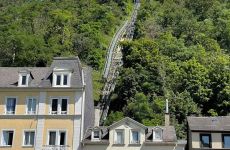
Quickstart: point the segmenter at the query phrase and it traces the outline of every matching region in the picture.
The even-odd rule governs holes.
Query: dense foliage
[[[132,8],[132,0],[51,0],[0,0],[0,65],[5,66],[45,66],[50,63],[54,56],[73,56],[78,55],[86,63],[96,69],[102,69],[107,47],[116,29],[121,23],[124,18],[128,15]]]
[[[120,117],[125,116],[129,116],[147,125],[162,125],[164,120],[165,99],[169,99],[171,118],[172,122],[176,127],[179,138],[185,138],[186,120],[186,115],[203,115],[207,116],[226,115],[230,114],[230,45],[230,2],[222,0],[142,0],[141,10],[139,12],[137,26],[135,33],[135,40],[131,42],[123,42],[124,65],[121,69],[115,92],[112,96],[111,112],[108,118],[108,124]]]
[[[185,124],[187,115],[230,115],[230,14],[230,2],[227,0],[141,0],[142,4],[138,16],[135,33],[135,40],[122,42],[124,59],[123,57],[124,66],[120,70],[120,76],[117,81],[115,92],[111,96],[112,102],[110,112],[105,124],[109,124],[125,116],[129,116],[146,125],[162,125],[164,121],[165,100],[168,99],[170,104],[171,121],[176,126],[177,132],[179,138],[185,138]],[[0,0],[0,66],[45,66],[51,62],[53,56],[70,56],[77,55],[87,64],[98,70],[102,69],[107,47],[117,27],[121,24],[123,19],[128,16],[132,8],[132,0]],[[99,83],[101,74],[98,71],[94,73],[94,79],[95,83]],[[101,84],[94,85],[98,97],[100,93]]]

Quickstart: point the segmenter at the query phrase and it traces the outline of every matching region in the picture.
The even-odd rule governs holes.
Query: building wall
[[[197,132],[193,132],[191,133],[192,137],[192,148],[200,148],[200,133]]]
[[[34,134],[41,134],[42,140],[40,146],[47,145],[48,137],[48,129],[57,130],[66,130],[67,134],[67,145],[70,145],[69,150],[73,150],[73,145],[78,148],[80,144],[80,134],[82,129],[81,120],[81,110],[82,92],[76,92],[76,90],[68,91],[63,90],[63,88],[61,92],[60,90],[54,91],[55,90],[47,91],[43,90],[43,96],[45,96],[45,103],[41,105],[39,103],[37,106],[37,114],[39,111],[39,117],[36,115],[26,115],[27,101],[27,97],[36,97],[39,101],[41,91],[37,89],[29,90],[31,89],[21,90],[22,89],[16,90],[18,89],[10,91],[9,89],[8,91],[0,90],[0,144],[1,146],[2,133],[2,129],[13,129],[14,133],[13,146],[9,148],[10,147],[4,147],[0,146],[0,150],[18,150],[22,149],[31,150],[36,148],[30,148],[22,146],[23,141],[24,129],[34,129],[36,133],[39,120],[44,120],[44,122],[42,121],[40,126],[43,132]],[[64,97],[68,97],[68,115],[49,115],[50,109],[50,101],[52,97],[55,98]],[[16,107],[16,111],[15,115],[5,115],[5,96],[12,96],[17,97]],[[74,130],[74,123],[77,128]],[[43,109],[45,111],[40,111]],[[38,108],[43,107],[45,108]],[[72,139],[75,138],[75,140]]]
[[[16,112],[14,112],[18,115],[24,115],[26,112],[26,98],[29,97],[39,97],[39,92],[33,91],[20,91],[22,92],[18,91],[13,91],[15,92],[9,91],[5,91],[7,92],[0,92],[0,115],[5,114],[5,107],[6,101],[6,97],[15,97],[17,98],[16,105]]]
[[[54,98],[68,98],[68,114],[72,114],[73,116],[74,112],[74,107],[75,99],[74,101],[75,96],[75,92],[63,92],[58,91],[54,92],[47,92],[46,105],[46,109],[45,114],[49,114],[50,110],[51,99]]]
[[[84,150],[177,150],[172,146],[152,146],[154,145],[148,146],[144,145],[136,146],[137,147],[133,146],[126,146],[128,147],[120,146],[112,146],[112,147],[105,145],[85,145],[84,148]]]
[[[28,119],[29,118],[25,119],[13,119],[15,120],[7,119],[1,119],[0,122],[0,137],[2,140],[2,131],[3,129],[7,129],[14,130],[13,146],[11,148],[1,147],[0,148],[1,149],[5,149],[18,150],[23,148],[22,146],[23,142],[23,138],[24,130],[32,130],[36,131],[36,125],[37,123],[36,118]],[[34,148],[27,148],[25,149],[31,150]]]
[[[132,129],[137,130],[139,130],[140,138],[139,137],[140,141],[140,145],[141,143],[142,145],[145,140],[145,131],[144,129],[139,127],[134,124],[130,124],[126,125],[121,125],[109,131],[109,135],[110,139],[109,137],[110,143],[109,148],[113,149],[117,149],[117,146],[114,146],[115,138],[114,140],[115,136],[116,130],[124,130],[124,146],[121,147],[124,149],[130,149],[134,150],[139,148],[139,146],[132,146],[130,145],[131,137],[131,133]],[[118,146],[118,147],[122,148],[119,146]]]
[[[222,133],[211,133],[212,148],[222,148]],[[200,134],[205,132],[193,132],[191,133],[192,137],[192,148],[200,148]]]
[[[220,133],[213,133],[211,134],[212,138],[212,147],[215,148],[222,148],[222,134]]]
[[[174,146],[166,146],[162,145],[162,146],[152,144],[150,145],[146,145],[144,144],[145,138],[145,129],[132,123],[128,123],[126,124],[122,124],[117,126],[117,127],[110,129],[109,134],[109,145],[87,145],[89,144],[84,145],[84,150],[176,150]],[[124,145],[117,145],[114,143],[115,139],[114,139],[116,131],[117,130],[124,130]],[[139,130],[140,136],[140,144],[134,144],[136,145],[130,144],[131,138],[131,133],[132,129],[137,130]]]

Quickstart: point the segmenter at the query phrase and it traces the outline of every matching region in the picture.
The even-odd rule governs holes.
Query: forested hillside
[[[115,92],[112,96],[111,112],[107,120],[107,124],[124,116],[129,116],[147,125],[162,125],[164,120],[165,99],[169,100],[171,120],[176,127],[179,138],[184,138],[186,126],[186,115],[203,115],[205,116],[230,115],[230,2],[227,0],[142,0],[141,10],[139,12],[137,26],[135,33],[135,40],[123,42],[124,65],[120,72],[120,76],[117,82]]]
[[[121,25],[122,21],[132,11],[132,0],[0,0],[0,64],[3,66],[45,66],[50,63],[50,62],[54,56],[74,56],[78,55],[82,61],[96,69],[100,69],[103,67],[106,50],[113,35],[117,27]]]
[[[172,125],[173,123],[176,127],[179,138],[185,138],[185,124],[187,115],[209,115],[213,116],[230,114],[230,2],[227,0],[141,0],[141,6],[138,16],[134,39],[133,41],[125,41],[120,44],[123,46],[123,57],[124,64],[120,71],[120,76],[117,80],[116,88],[114,93],[111,97],[112,101],[110,113],[105,124],[110,124],[124,116],[128,116],[146,125],[162,125],[164,120],[165,99],[169,100]],[[128,16],[132,9],[132,0],[0,0],[0,66],[45,66],[49,64],[54,56],[73,56],[78,55],[83,62],[91,66],[96,70],[101,70],[105,61],[106,50],[116,30]],[[95,99],[99,99],[101,85],[95,84],[94,89],[96,97]],[[95,77],[99,80],[101,76],[98,72]]]

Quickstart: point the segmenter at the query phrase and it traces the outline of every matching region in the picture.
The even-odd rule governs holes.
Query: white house
[[[130,118],[127,117],[107,127],[103,126],[99,126],[90,128],[86,131],[84,138],[82,142],[84,150],[177,150],[177,139],[174,127],[167,124],[164,126],[156,126],[148,127]],[[183,150],[185,145],[181,143],[178,149]],[[168,119],[168,115],[166,115],[166,119]]]

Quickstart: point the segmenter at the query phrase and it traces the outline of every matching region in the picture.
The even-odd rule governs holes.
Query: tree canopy
[[[0,5],[0,62],[1,66],[45,66],[50,63],[54,56],[74,56],[78,55],[85,63],[91,66],[95,69],[102,69],[107,48],[107,47],[113,35],[117,28],[128,15],[132,8],[132,0],[124,0],[120,1],[114,0],[105,1],[101,0],[35,0],[1,0]]]
[[[230,115],[230,93],[229,89],[230,81],[230,50],[229,41],[230,31],[229,24],[230,10],[230,5],[229,1],[215,0],[143,0],[137,20],[134,41],[130,41],[122,42],[123,52],[123,68],[120,69],[120,76],[117,81],[115,92],[112,96],[111,111],[118,110],[124,114],[124,116],[129,116],[147,125],[152,125],[163,124],[164,116],[165,99],[169,99],[171,118],[172,124],[176,126],[178,137],[183,139],[186,135],[185,132],[186,116],[191,115],[202,115],[207,116],[226,115]]]

